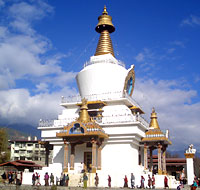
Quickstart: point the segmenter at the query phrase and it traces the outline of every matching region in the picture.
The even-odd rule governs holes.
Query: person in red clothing
[[[126,175],[125,174],[124,183],[124,188],[127,187],[128,187],[128,179]]]
[[[141,184],[140,188],[143,189],[144,189],[144,185],[145,179],[142,175],[141,177]]]
[[[151,179],[150,175],[148,175],[148,186],[151,190],[152,182],[152,177]]]
[[[166,175],[164,178],[164,189],[169,188],[168,183],[168,179]]]
[[[109,174],[108,176],[108,186],[110,189],[111,185],[111,178]]]
[[[152,188],[155,189],[155,178],[153,173],[152,178]]]

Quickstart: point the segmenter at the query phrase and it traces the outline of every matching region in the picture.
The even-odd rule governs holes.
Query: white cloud
[[[145,58],[144,53],[139,53],[135,58],[135,59],[137,62],[141,62],[144,61],[144,56]]]
[[[0,7],[3,7],[5,4],[6,3],[2,0],[0,0]]]
[[[191,26],[200,25],[200,17],[194,15],[190,15],[190,17],[183,20],[180,25],[183,26]]]
[[[48,92],[49,91],[48,88],[48,84],[43,82],[41,83],[36,85],[36,88],[38,88],[34,91],[39,92]]]
[[[176,40],[174,41],[169,43],[172,45],[177,46],[183,48],[185,48],[185,43],[182,41]]]
[[[76,94],[76,90],[68,87],[68,82],[71,82],[75,77],[76,73],[64,71],[61,66],[63,57],[64,59],[71,55],[69,53],[63,54],[58,52],[52,55],[52,53],[48,54],[53,46],[49,39],[37,33],[33,26],[33,21],[41,19],[48,14],[53,12],[53,8],[43,1],[37,0],[35,1],[29,1],[25,2],[17,1],[6,6],[8,17],[7,24],[0,26],[0,122],[4,121],[8,123],[23,122],[23,123],[36,124],[40,118],[56,118],[61,108],[59,105],[60,97]],[[22,83],[30,83],[31,89],[26,89],[22,86],[17,85],[18,79]],[[52,92],[52,88],[57,88],[57,92]],[[37,93],[34,95],[30,93]]]
[[[50,57],[45,55],[52,47],[50,40],[38,34],[32,27],[32,21],[34,20],[43,18],[43,17],[54,9],[42,1],[33,1],[36,3],[27,3],[23,2],[14,4],[7,8],[9,11],[9,17],[11,17],[10,23],[11,23],[13,27],[13,23],[20,21],[21,26],[25,25],[23,29],[22,28],[16,33],[9,27],[4,26],[0,26],[0,89],[6,89],[15,87],[15,81],[19,79],[27,79],[36,84],[36,90],[40,85],[36,83],[46,83],[48,82],[47,86],[50,87],[52,83],[54,87],[56,85],[59,83],[66,84],[72,80],[76,76],[72,72],[68,73],[63,71],[60,65],[62,58],[66,58],[71,55],[66,53],[66,55],[59,53]],[[49,75],[53,75],[50,80],[46,81]],[[52,80],[53,77],[56,80]],[[26,31],[30,30],[30,32]],[[26,32],[22,31],[25,30]]]
[[[167,53],[171,54],[171,53],[175,52],[176,49],[174,48],[169,48],[167,51]]]
[[[161,59],[162,59],[162,56],[155,54],[156,53],[149,48],[144,48],[142,51],[137,54],[134,58],[136,61],[136,62],[140,63],[139,66],[140,70],[144,73],[145,72],[148,76],[152,74],[152,73],[148,71],[153,70],[152,68],[156,69],[155,68],[155,66],[157,62]],[[156,70],[158,68],[157,66]]]
[[[145,80],[137,79],[136,82],[134,97],[137,101],[143,107],[143,111],[145,111],[145,117],[149,120],[152,107],[155,107],[157,114],[160,127],[163,130],[169,129],[170,131],[171,140],[173,141],[173,146],[170,148],[175,150],[176,148],[180,149],[187,145],[192,143],[196,145],[196,146],[200,146],[199,139],[200,132],[199,130],[199,122],[200,102],[195,103],[191,104],[193,98],[197,97],[197,92],[193,90],[183,90],[178,82],[174,81],[164,81],[166,80],[156,82],[152,80]],[[194,138],[187,138],[192,137]]]
[[[41,19],[48,14],[53,12],[53,8],[44,2],[38,0],[33,3],[29,2],[30,3],[22,2],[13,4],[8,10],[9,16],[13,19],[10,23],[10,27],[11,26],[15,29],[19,30],[21,32],[28,34],[33,34],[34,32],[33,28],[31,27],[32,21]]]
[[[197,83],[200,81],[200,75],[195,75],[194,78],[194,82]]]
[[[58,91],[50,94],[46,93],[42,93],[32,96],[30,94],[28,90],[26,89],[12,89],[4,91],[2,90],[0,94],[0,119],[8,123],[28,123],[30,124],[37,125],[39,119],[56,119],[59,113],[61,113],[61,106],[59,106],[59,103],[61,99],[61,96],[66,95],[72,95],[76,94],[76,90],[67,88],[64,88],[60,91]]]

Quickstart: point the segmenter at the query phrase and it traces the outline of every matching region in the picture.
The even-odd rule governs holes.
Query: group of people
[[[131,188],[135,188],[135,175],[134,177],[133,173],[131,173],[131,180],[130,178],[131,184]],[[128,179],[126,175],[125,174],[124,183],[124,188],[128,188]],[[110,189],[111,185],[111,177],[112,176],[108,175],[108,180],[107,178],[108,182],[108,186]]]
[[[33,186],[37,185],[41,185],[40,180],[40,174],[36,172],[37,173],[33,173],[32,178],[32,184]]]
[[[56,179],[56,185],[64,186],[68,187],[69,181],[69,175],[67,174],[61,173],[60,180],[57,176]]]
[[[11,172],[4,172],[1,176],[4,184],[5,184],[7,180],[8,182],[8,184],[12,184],[21,185],[22,179],[22,172],[18,171],[19,172],[14,171],[16,172],[9,171]]]
[[[148,188],[151,189],[151,188],[154,189],[155,187],[155,178],[153,173],[152,178],[149,174],[148,177]],[[140,188],[144,189],[145,187],[144,182],[145,184],[145,180],[144,176],[141,176],[140,184],[141,182]]]
[[[62,173],[61,174],[60,178],[56,177],[56,185],[59,186],[57,185],[64,186],[68,186],[69,179],[69,175],[68,174],[66,175]],[[45,187],[46,186],[52,185],[51,186],[55,184],[54,177],[53,173],[52,173],[49,175],[47,171],[44,176]],[[32,184],[33,186],[37,185],[35,186],[41,185],[40,180],[40,174],[36,172],[37,173],[33,173],[32,178]]]

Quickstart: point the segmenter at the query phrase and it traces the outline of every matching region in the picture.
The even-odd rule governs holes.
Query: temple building
[[[144,143],[144,168],[149,170],[152,171],[153,171],[153,150],[156,149],[158,150],[158,157],[157,172],[160,176],[162,174],[166,175],[167,174],[166,165],[166,150],[168,145],[172,144],[168,137],[168,129],[165,134],[161,131],[157,120],[157,115],[154,108],[153,109],[151,115],[151,119],[149,127],[150,128],[146,131],[144,139],[143,137],[142,139],[142,143]],[[150,165],[148,168],[148,150],[149,148],[150,158]]]
[[[141,175],[148,175],[151,171],[151,167],[148,167],[148,158],[147,151],[150,150],[151,156],[153,149],[158,148],[158,174],[166,174],[165,157],[165,151],[167,146],[171,143],[168,138],[168,134],[161,131],[158,125],[155,110],[152,111],[150,127],[146,120],[141,116],[145,113],[139,105],[132,97],[135,79],[134,65],[127,69],[125,68],[125,64],[115,58],[110,34],[114,32],[115,28],[112,22],[112,18],[108,13],[105,6],[102,15],[98,17],[98,23],[95,29],[100,35],[99,41],[94,56],[91,56],[89,61],[84,64],[82,70],[77,74],[76,79],[79,91],[79,95],[68,98],[62,97],[61,102],[63,109],[57,120],[49,121],[40,120],[38,129],[40,129],[42,141],[47,142],[53,146],[53,159],[51,164],[42,170],[52,172],[58,176],[62,172],[68,173],[71,179],[69,185],[76,186],[80,183],[79,177],[83,176],[81,172],[85,171],[89,177],[88,186],[94,186],[94,177],[97,172],[99,176],[99,186],[104,187],[108,186],[108,174],[112,179],[112,187],[122,187],[124,182],[123,179],[127,174],[129,180],[132,172],[135,176],[137,186],[140,184]]]

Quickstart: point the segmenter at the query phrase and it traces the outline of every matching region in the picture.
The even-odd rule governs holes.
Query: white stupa
[[[112,23],[112,18],[108,14],[105,6],[102,15],[98,18],[99,22],[95,29],[100,34],[100,38],[97,47],[95,55],[91,57],[89,61],[84,64],[84,68],[77,74],[76,78],[80,94],[76,97],[66,98],[62,97],[62,101],[61,105],[64,109],[58,119],[51,122],[41,120],[38,129],[40,129],[42,141],[48,141],[53,147],[53,159],[52,164],[42,170],[46,171],[53,172],[55,176],[59,176],[61,172],[69,173],[70,179],[70,185],[75,186],[80,185],[80,179],[82,168],[86,171],[89,178],[88,182],[89,186],[94,186],[94,176],[97,172],[99,176],[99,186],[105,187],[108,186],[107,178],[109,174],[112,179],[112,187],[123,187],[123,179],[126,174],[129,180],[132,172],[135,176],[136,180],[136,185],[140,185],[140,178],[144,171],[144,145],[141,144],[141,140],[145,135],[145,131],[149,128],[149,124],[140,115],[144,113],[139,105],[133,100],[132,95],[134,87],[135,78],[134,71],[134,64],[127,70],[124,64],[115,58],[110,35],[115,29]]]

